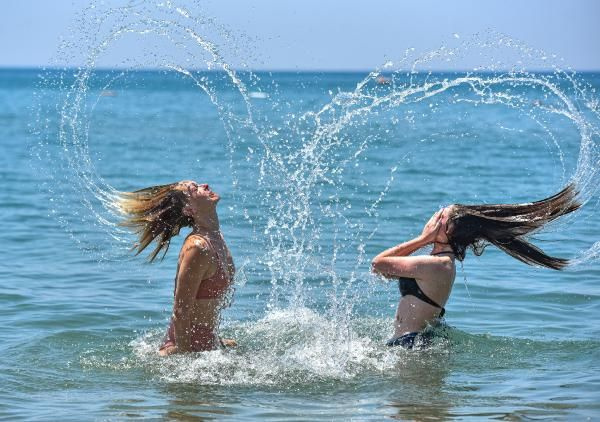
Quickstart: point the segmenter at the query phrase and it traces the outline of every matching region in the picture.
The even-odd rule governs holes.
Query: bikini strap
[[[416,288],[418,293],[419,294],[414,296],[417,297],[417,298],[431,305],[440,309],[444,309],[443,307],[439,305],[439,304],[424,293],[418,284],[416,284]]]
[[[454,252],[455,251],[439,251],[441,252],[433,253],[429,254],[432,256],[435,256],[443,254],[451,254],[455,255]]]
[[[441,318],[445,313],[445,308],[441,306],[435,301],[428,296],[420,287],[417,282],[415,278],[400,277],[398,280],[399,288],[402,295],[411,295],[424,302],[441,310],[438,317]],[[402,283],[404,282],[409,282],[410,284],[407,290],[403,290]]]

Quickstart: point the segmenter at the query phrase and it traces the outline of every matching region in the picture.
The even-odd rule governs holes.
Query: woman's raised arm
[[[411,259],[406,258],[419,249],[433,242],[442,224],[442,209],[433,215],[424,227],[421,235],[413,239],[395,246],[384,251],[377,255],[372,261],[372,271],[385,276],[402,276],[415,277],[418,264],[422,264],[420,257],[411,257]]]

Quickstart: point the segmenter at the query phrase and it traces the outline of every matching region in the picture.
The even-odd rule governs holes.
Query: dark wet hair
[[[540,249],[526,240],[526,236],[538,230],[550,222],[579,208],[581,204],[577,199],[578,192],[573,182],[564,189],[551,197],[536,202],[517,204],[463,205],[453,205],[449,214],[447,233],[450,244],[457,258],[462,261],[468,248],[471,248],[476,255],[481,255],[488,244],[493,244],[511,256],[529,265],[537,265],[553,269],[560,270],[570,263],[567,259],[549,256]]]
[[[171,238],[177,235],[182,227],[193,227],[193,221],[191,217],[184,215],[183,210],[186,204],[185,194],[177,188],[180,183],[171,183],[173,184],[154,186],[132,192],[121,192],[117,204],[125,216],[120,225],[131,228],[138,236],[138,240],[131,249],[136,250],[136,255],[140,254],[150,243],[156,239],[157,245],[148,258],[152,263],[160,251],[164,249],[162,260],[168,250]]]

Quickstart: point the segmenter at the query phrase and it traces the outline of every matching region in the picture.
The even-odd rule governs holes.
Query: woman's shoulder
[[[450,277],[454,277],[455,271],[455,260],[447,256],[421,255],[419,259],[421,278],[433,279],[437,279],[442,275]]]
[[[452,272],[455,270],[455,258],[447,255],[439,256],[434,255],[430,255],[432,264],[438,267],[438,269],[447,271]]]
[[[209,240],[203,236],[198,234],[191,234],[186,237],[181,250],[181,255],[193,254],[196,255],[202,255],[209,256],[212,252],[212,247]]]

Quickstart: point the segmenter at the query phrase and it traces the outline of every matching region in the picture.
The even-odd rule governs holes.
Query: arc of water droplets
[[[518,83],[541,86],[549,90],[565,105],[566,109],[546,108],[549,112],[561,114],[575,122],[582,138],[577,170],[573,176],[581,186],[587,201],[595,191],[593,145],[589,140],[598,133],[597,128],[588,124],[572,101],[553,84],[543,79],[531,77],[507,76],[486,79],[475,76],[458,77],[452,80],[426,82],[416,86],[411,78],[410,87],[384,96],[371,95],[366,91],[369,84],[380,72],[372,72],[358,84],[353,92],[339,94],[317,112],[307,112],[299,119],[305,121],[313,120],[315,129],[309,141],[288,157],[279,157],[272,149],[267,140],[254,124],[247,88],[220,54],[216,45],[208,41],[193,30],[173,20],[158,20],[140,13],[133,7],[114,9],[113,14],[123,13],[120,26],[101,41],[92,51],[84,69],[79,72],[63,106],[60,127],[60,140],[70,167],[76,172],[79,187],[90,192],[113,214],[119,211],[114,206],[114,202],[119,193],[97,174],[89,159],[88,142],[89,127],[82,129],[77,123],[85,119],[84,103],[88,92],[87,82],[97,59],[120,37],[127,33],[134,33],[142,35],[155,34],[176,42],[166,28],[175,28],[185,34],[211,56],[210,62],[224,71],[240,93],[246,106],[247,117],[243,123],[246,127],[250,127],[263,147],[263,158],[259,164],[263,176],[266,163],[274,167],[272,173],[287,174],[286,196],[300,198],[296,203],[281,203],[276,205],[276,224],[268,224],[267,231],[286,229],[293,237],[293,253],[303,262],[302,252],[313,247],[314,239],[304,236],[295,236],[295,232],[304,233],[313,226],[310,191],[320,180],[329,182],[324,160],[328,153],[342,142],[335,136],[356,119],[367,116],[374,109],[381,107],[390,108],[425,100],[460,85],[467,85],[483,99],[487,89],[495,85],[507,83]],[[214,90],[180,65],[166,63],[165,67],[193,79],[196,85],[205,92],[223,117],[225,110]],[[108,232],[112,235],[117,230],[111,221],[94,208],[88,198],[82,198],[84,203],[98,221],[109,228]],[[513,98],[500,91],[486,100],[509,105]],[[290,175],[284,160],[295,157],[304,157]],[[166,6],[187,19],[191,19],[188,11],[169,2]],[[270,236],[271,250],[276,251],[281,240],[279,234],[273,231]],[[234,148],[231,122],[224,124],[231,152]],[[328,113],[334,112],[340,106],[343,114],[329,122],[325,121]],[[439,53],[433,52],[413,62],[413,71],[417,63],[426,62]],[[354,159],[368,147],[366,139],[354,151]],[[370,208],[372,213],[383,200],[384,191]],[[123,23],[127,16],[138,17],[138,22]],[[344,166],[343,162],[336,167]]]
[[[247,116],[242,123],[245,127],[249,127],[255,134],[260,135],[254,123],[247,89],[231,67],[219,53],[216,46],[191,29],[175,21],[157,20],[138,12],[135,8],[129,6],[111,10],[102,17],[101,24],[108,20],[111,15],[120,15],[121,25],[111,30],[109,34],[94,47],[87,58],[85,67],[75,75],[75,81],[68,91],[62,106],[59,133],[59,140],[63,148],[68,165],[76,174],[75,180],[82,191],[89,191],[112,215],[120,215],[120,210],[115,204],[120,192],[109,184],[98,174],[89,157],[89,120],[87,127],[81,127],[81,122],[85,121],[85,103],[89,89],[87,84],[95,66],[96,60],[118,39],[128,33],[143,35],[153,34],[164,37],[176,44],[170,32],[165,30],[165,26],[175,28],[185,34],[210,55],[210,62],[225,72],[233,85],[237,87],[245,104]],[[166,63],[165,67],[191,78],[197,86],[203,90],[220,112],[221,118],[226,118],[225,108],[220,103],[215,91],[181,66]],[[82,202],[96,220],[106,227],[106,231],[114,240],[122,240],[117,234],[123,232],[107,217],[94,207],[90,200],[82,195]],[[224,126],[227,136],[230,150],[233,150],[232,126],[224,121]],[[191,19],[190,13],[182,13],[183,9],[175,8],[178,13],[186,18]],[[123,23],[126,18],[132,16],[138,17],[139,21]],[[98,99],[89,111],[92,112],[98,102]],[[169,3],[168,8],[174,7]]]

